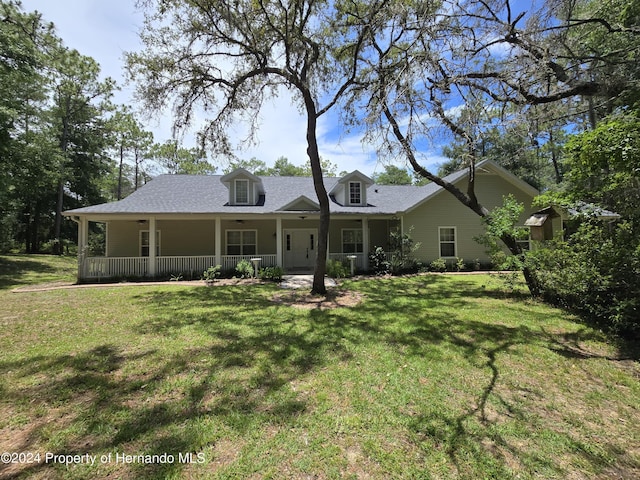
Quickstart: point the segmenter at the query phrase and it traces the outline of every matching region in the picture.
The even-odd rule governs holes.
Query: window
[[[257,252],[257,230],[227,230],[226,234],[227,236],[227,247],[226,245],[227,255],[255,255]]]
[[[446,258],[447,257],[456,257],[456,227],[439,227],[439,245],[440,257]]]
[[[235,182],[235,203],[240,205],[245,204],[249,204],[249,180],[243,179],[236,179]]]
[[[342,229],[342,253],[363,253],[363,238],[361,229]]]
[[[361,188],[361,182],[349,182],[349,204],[354,205],[359,205],[362,203]]]
[[[140,231],[139,243],[140,247],[140,256],[145,257],[149,257],[149,231]],[[160,232],[158,229],[156,232],[156,256],[160,256]]]

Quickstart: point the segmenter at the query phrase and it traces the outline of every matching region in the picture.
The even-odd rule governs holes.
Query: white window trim
[[[363,186],[362,182],[358,181],[349,181],[347,185],[347,190],[346,194],[347,198],[347,201],[349,205],[362,205],[364,196],[363,190]],[[354,185],[358,185],[359,187],[359,193],[360,201],[358,202],[352,202],[351,199],[351,186]]]
[[[344,228],[342,229],[341,230],[341,251],[343,254],[348,253],[364,253],[364,233],[362,229],[356,228]],[[354,231],[361,232],[362,240],[362,252],[345,252],[344,249],[344,235],[345,231]]]
[[[249,205],[251,196],[250,185],[250,181],[247,179],[234,179],[234,204],[239,205]],[[238,185],[242,183],[246,184],[247,198],[247,202],[242,202],[238,200]]]
[[[156,256],[161,256],[161,232],[158,228],[156,231],[157,236],[156,243]],[[143,233],[147,232],[148,234],[149,230],[140,230],[139,233],[139,256],[142,257],[142,237]],[[148,255],[144,257],[146,258],[150,255]]]
[[[226,255],[247,255],[243,253],[237,254],[229,254],[228,251],[229,246],[228,235],[229,232],[241,232],[241,239],[240,248],[243,252],[245,243],[244,242],[244,236],[242,232],[255,232],[255,253],[250,255],[258,255],[259,250],[258,249],[259,244],[258,237],[258,229],[226,229],[225,232],[225,249]],[[237,245],[236,243],[232,245]]]
[[[439,226],[437,235],[438,245],[438,253],[440,258],[458,258],[458,251],[457,242],[458,238],[457,231],[457,227],[453,226]],[[448,241],[441,241],[441,229],[453,229],[454,233],[454,241],[453,239],[454,249],[454,256],[443,256],[442,253],[442,247],[441,249],[443,243],[449,244],[453,242]]]

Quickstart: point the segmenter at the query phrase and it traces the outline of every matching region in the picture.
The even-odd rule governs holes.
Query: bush
[[[390,263],[390,273],[394,275],[398,275],[406,273],[416,273],[421,266],[418,261],[414,258],[413,254],[421,247],[421,242],[415,243],[411,237],[413,227],[412,225],[407,233],[401,233],[399,229],[390,233],[390,245],[392,253]]]
[[[391,267],[390,262],[386,258],[385,250],[381,247],[375,247],[374,252],[369,255],[370,265],[371,268],[376,275],[388,275],[391,271]]]
[[[254,268],[251,262],[243,258],[236,266],[236,272],[240,278],[249,278],[253,277],[254,272]]]
[[[206,281],[214,281],[220,276],[221,272],[221,265],[217,265],[215,266],[211,266],[206,270],[203,272],[202,279]]]
[[[260,269],[259,274],[259,278],[263,280],[267,280],[271,281],[280,282],[282,281],[283,271],[281,267],[277,266],[270,266],[272,267],[267,267]]]
[[[347,265],[340,261],[331,259],[326,262],[326,272],[329,277],[334,278],[346,278],[350,273],[350,269]]]
[[[432,261],[429,266],[429,270],[433,272],[439,272],[441,273],[446,271],[447,269],[447,265],[446,261],[442,258],[438,258],[438,259]]]
[[[568,241],[556,240],[545,243],[543,247],[528,253],[525,260],[534,268],[545,300],[578,311],[603,330],[630,338],[640,337],[640,243],[634,234],[629,224],[622,223],[610,231],[607,226],[594,223],[584,222]]]

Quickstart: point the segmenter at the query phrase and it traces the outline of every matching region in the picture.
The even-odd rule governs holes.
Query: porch
[[[302,216],[279,218],[249,217],[239,218],[203,217],[186,219],[149,216],[145,219],[138,217],[103,219],[82,217],[77,219],[79,238],[78,276],[80,280],[93,281],[110,278],[167,278],[181,275],[185,278],[199,278],[209,266],[220,265],[223,271],[233,271],[241,260],[260,258],[259,267],[279,266],[286,272],[310,272],[314,270],[318,237],[318,219]],[[355,269],[362,272],[368,270],[368,254],[375,246],[387,244],[391,226],[389,220],[373,220],[352,217],[332,219],[329,235],[327,259],[339,260],[349,265],[349,256],[355,256]],[[103,250],[91,250],[89,239],[91,222],[105,224]]]
[[[190,256],[176,256],[158,257],[154,258],[155,268],[152,275],[150,265],[150,257],[102,257],[88,256],[79,258],[78,270],[80,279],[89,280],[97,280],[110,278],[143,277],[168,277],[172,275],[182,275],[188,278],[198,279],[209,266],[221,265],[223,271],[233,271],[238,263],[242,260],[251,261],[252,258],[260,258],[259,267],[269,267],[278,265],[276,254],[267,254],[265,255],[222,255],[218,261],[216,255]],[[356,256],[355,263],[355,269],[361,271],[365,269],[365,255],[361,253],[356,254],[330,253],[328,258],[348,263],[350,254]]]

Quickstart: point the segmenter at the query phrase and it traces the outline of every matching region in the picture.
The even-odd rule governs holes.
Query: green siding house
[[[66,211],[65,215],[77,223],[79,243],[78,280],[90,281],[102,278],[132,276],[156,276],[201,272],[211,265],[222,265],[224,269],[233,269],[241,259],[260,258],[261,266],[280,265],[287,273],[312,271],[315,259],[319,218],[319,207],[311,177],[259,177],[241,168],[223,176],[165,175],[157,177],[124,200]],[[331,200],[331,214],[328,258],[342,260],[355,255],[357,269],[368,270],[368,254],[378,246],[387,249],[392,231],[411,232],[411,238],[421,246],[415,253],[416,258],[426,263],[438,258],[463,258],[468,261],[489,262],[483,247],[472,239],[484,232],[480,218],[442,188],[434,184],[419,186],[378,185],[362,173],[355,171],[341,178],[332,177],[323,179]],[[476,193],[480,202],[489,209],[503,204],[503,197],[510,194],[525,205],[521,226],[532,215],[531,202],[538,193],[536,189],[491,161],[484,161],[476,166]],[[104,256],[97,257],[88,255],[89,222],[106,223],[106,247]],[[463,170],[445,177],[447,181],[465,188],[467,171]]]

